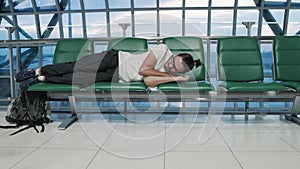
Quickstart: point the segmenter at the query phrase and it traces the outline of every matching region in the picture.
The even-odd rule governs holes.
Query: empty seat
[[[217,66],[218,80],[223,81],[219,87],[226,90],[230,92],[253,92],[276,91],[280,91],[285,90],[284,86],[275,82],[264,82],[264,75],[263,70],[262,59],[259,47],[256,38],[250,37],[233,37],[231,38],[222,38],[218,40],[217,51]]]
[[[273,44],[274,74],[274,79],[280,81],[286,86],[292,88],[297,91],[300,91],[300,73],[299,75],[300,69],[300,37],[298,36],[295,36],[291,37],[275,37],[274,40]]]

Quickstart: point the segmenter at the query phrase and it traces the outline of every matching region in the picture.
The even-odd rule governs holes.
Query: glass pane
[[[53,58],[55,50],[55,45],[51,46],[53,45],[49,46],[44,46],[42,52],[43,52],[43,56],[42,59],[43,59],[42,63],[43,65],[41,66],[49,65],[47,64],[52,64],[53,62]]]
[[[281,27],[281,29],[284,21],[284,17],[285,11],[283,10],[274,10],[270,9],[270,11],[272,15],[277,22]]]
[[[182,7],[182,2],[183,4],[182,0],[172,0],[174,1],[166,0],[160,0],[159,3],[160,3],[159,6],[162,7]]]
[[[47,28],[52,28],[54,29],[51,33],[49,37],[50,39],[50,37],[53,38],[58,38],[60,37],[58,26],[59,24],[57,23],[56,25],[52,26],[48,26],[48,25],[50,22],[53,16],[52,14],[41,14],[39,15],[40,19],[41,31],[42,34],[46,32],[47,30]]]
[[[26,11],[33,11],[32,7],[31,0],[25,0],[23,1],[15,0],[12,2],[17,3],[18,3],[15,7],[16,11],[18,11],[18,10],[27,8],[28,10]]]
[[[132,7],[130,5],[130,0],[121,0],[123,1],[117,0],[109,0],[109,8],[128,8]]]
[[[185,0],[185,4],[186,2],[185,6],[188,7],[208,7],[208,0]]]
[[[300,10],[290,10],[289,20],[287,32],[288,35],[294,35],[296,34],[300,35]]]
[[[269,17],[273,17],[275,20],[276,21],[269,20],[271,21],[265,21],[267,20],[263,19],[262,32],[262,36],[271,36],[275,35],[270,27],[271,24],[278,24],[280,27],[282,31],[283,26],[284,10],[271,10],[270,8],[271,16]],[[270,28],[267,28],[268,27]],[[272,32],[269,32],[270,31]]]
[[[10,65],[8,64],[9,58],[9,49],[7,48],[0,48],[0,65],[4,65],[2,64],[6,65]],[[1,71],[0,71],[1,73],[5,73]]]
[[[179,11],[160,11],[160,15],[161,33],[160,31],[161,36],[175,36],[173,35],[181,36],[182,34],[182,12],[181,10]]]
[[[38,56],[37,54],[39,53],[35,52],[34,52],[36,48],[35,47],[29,48],[22,47],[20,48],[21,52],[22,53],[26,53],[30,51],[33,52],[31,53],[35,55],[31,56],[30,57],[31,61],[29,62],[31,63],[24,63],[29,57],[21,57],[21,65],[24,65],[22,66],[21,66],[21,70],[26,69],[30,69],[39,67],[38,66]]]
[[[263,18],[262,29],[261,37],[262,36],[274,36],[274,34],[270,27]]]
[[[65,9],[68,10],[80,10],[81,9],[80,2],[79,0],[69,0],[69,1]]]
[[[258,28],[257,24],[258,26],[259,11],[257,10],[238,10],[237,13],[237,18],[236,35],[239,36],[247,36],[248,32],[248,30],[245,25],[242,24],[242,22],[255,22],[255,23],[251,28],[251,34],[252,36],[256,36],[257,34]]]
[[[22,29],[25,33],[24,35],[23,33],[24,39],[28,39],[30,37],[24,37],[28,35],[29,36],[34,39],[38,38],[37,37],[36,32],[35,20],[33,15],[19,15],[17,16],[18,22],[18,24],[21,30]],[[20,34],[21,35],[22,35],[21,31]],[[21,39],[23,39],[22,37]]]
[[[287,0],[265,0],[265,2],[287,2]]]
[[[6,27],[13,27],[12,25],[8,23],[5,19],[2,18],[0,25],[0,40],[8,40],[8,33],[7,29],[4,28]],[[7,17],[11,19],[11,16],[9,16]],[[12,38],[13,40],[15,36],[12,36]]]
[[[232,34],[232,27],[233,15],[233,11],[231,10],[212,10],[212,16],[211,23],[212,21],[211,30],[211,36],[231,36]]]
[[[185,19],[186,25],[186,35],[194,36],[198,36],[202,35],[203,36],[207,35],[207,16],[208,14],[206,10],[187,10],[186,13],[186,21]]]
[[[217,71],[216,73],[216,67],[217,67],[216,63],[218,62],[216,62],[217,56],[217,51],[216,53],[217,49],[217,43],[211,43],[210,46],[210,69],[209,71],[211,75],[216,75]]]
[[[238,0],[238,6],[252,6],[250,7],[256,6],[253,0]]]
[[[157,0],[134,0],[134,4],[135,8],[151,7],[156,7],[157,6],[156,1]]]
[[[135,12],[135,30],[136,36],[147,36],[145,37],[157,36],[157,12],[155,11],[146,11],[148,12],[142,11],[144,12]]]
[[[4,4],[5,8],[9,8],[9,4],[8,0],[4,0]]]
[[[131,13],[129,12],[112,12],[110,13],[111,19],[111,35],[115,37],[122,37],[123,35],[123,31],[120,25],[118,24],[127,23],[131,24]],[[130,26],[125,30],[126,36],[132,36],[131,26]]]
[[[36,0],[36,3],[38,7],[49,6],[55,6],[56,5],[55,0]]]
[[[104,0],[83,0],[84,2],[85,9],[105,9],[106,7],[105,8],[105,4]]]
[[[267,75],[272,75],[272,65],[273,61],[272,60],[272,41],[269,42],[271,43],[265,43],[261,44],[260,49],[261,47],[261,52],[262,56],[263,66],[264,74]]]
[[[87,35],[89,37],[107,37],[107,30],[106,17],[105,13],[86,13]]]
[[[69,14],[64,14],[62,18],[63,19],[64,31],[64,37],[67,38],[78,38],[83,37],[82,22],[82,17],[81,13],[73,13]]]
[[[215,7],[229,7],[227,6],[233,7],[234,5],[234,1],[236,0],[212,0],[212,6]]]

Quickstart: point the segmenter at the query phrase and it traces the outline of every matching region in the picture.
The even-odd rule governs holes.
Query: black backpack
[[[45,127],[44,126],[45,123],[47,123],[51,122],[51,120],[47,115],[47,107],[46,103],[47,99],[47,93],[45,92],[35,92],[23,91],[19,90],[19,94],[17,98],[16,98],[9,104],[8,109],[8,115],[5,117],[7,122],[11,124],[16,124],[13,126],[0,126],[0,128],[17,128],[24,125],[28,125],[26,127],[19,130],[9,135],[14,135],[20,132],[30,128],[34,128],[38,134],[39,132],[36,127],[37,126],[41,126],[42,128],[40,132],[44,132]]]

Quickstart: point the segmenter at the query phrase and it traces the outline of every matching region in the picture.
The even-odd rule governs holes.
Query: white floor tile
[[[97,150],[78,150],[58,149],[38,149],[29,156],[19,163],[14,167],[11,169],[85,169],[94,156],[96,154]]]
[[[264,125],[266,124],[249,123],[220,123],[222,124],[218,125],[218,131],[223,132],[267,132],[271,131]]]
[[[94,122],[82,122],[74,124],[71,128],[69,128],[66,130],[61,130],[58,135],[57,135],[48,142],[42,146],[44,147],[42,148],[52,148],[83,149],[99,149],[105,142],[113,131],[116,125],[115,123],[109,124],[108,124],[101,122],[98,123]]]
[[[163,169],[164,163],[164,159],[163,154],[158,153],[154,152],[136,151],[119,151],[109,152],[101,150],[99,153],[88,168],[89,169],[121,169],[119,168],[126,169]]]
[[[266,124],[264,125],[272,131],[275,132],[296,132],[300,131],[300,126],[294,123],[290,122],[280,122],[282,123],[270,124]]]
[[[134,150],[141,151],[164,151],[165,133],[165,124],[163,123],[140,124],[130,123],[120,123],[116,128],[105,144],[103,146],[105,149],[110,150],[115,150],[136,151]]]
[[[295,149],[294,149],[286,143],[278,136],[273,133],[269,132],[222,132],[221,135],[222,135],[229,146],[233,151],[285,151],[295,151]]]
[[[166,158],[165,165],[165,169],[241,169],[241,168],[231,152],[168,152],[166,155],[165,160]]]
[[[93,141],[86,133],[82,132],[75,133],[73,132],[60,132],[59,134],[54,137],[49,141],[42,146],[42,148],[52,148],[71,149],[99,149],[99,146],[93,142]],[[105,137],[104,140],[106,139]]]
[[[276,132],[276,134],[280,137],[286,142],[299,151],[300,151],[300,131],[296,132]]]
[[[11,132],[5,134],[0,137],[0,145],[1,147],[6,146],[28,147],[38,147],[40,146],[49,140],[53,137],[58,133],[58,130],[47,130],[46,128],[45,132],[41,133],[35,133],[37,132],[33,129],[29,129],[27,130],[26,130],[13,136],[9,136],[9,135]],[[17,131],[15,130],[10,130],[13,131]],[[40,129],[40,127],[37,128]]]
[[[33,151],[36,149],[34,148],[29,148],[11,147],[1,147],[0,150],[0,168],[3,169],[8,169],[10,168],[18,162],[25,158],[28,155]]]
[[[299,168],[300,154],[299,152],[275,152],[277,153],[271,152],[235,152],[235,154],[241,165],[242,165],[243,169],[294,169]]]
[[[167,125],[166,132],[166,142],[165,151],[229,151],[229,150],[223,139],[215,128],[211,126],[201,125],[189,126],[191,125],[185,124],[174,124],[173,126],[171,125]]]

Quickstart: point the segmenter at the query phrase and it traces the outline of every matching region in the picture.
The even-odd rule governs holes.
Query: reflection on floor
[[[121,169],[228,169],[293,169],[299,167],[300,155],[300,126],[280,119],[278,116],[264,116],[258,117],[250,116],[248,121],[245,121],[243,116],[235,116],[234,120],[231,116],[183,115],[162,115],[158,114],[150,115],[128,115],[125,121],[122,115],[112,114],[99,115],[92,114],[80,116],[80,120],[65,130],[58,130],[57,127],[66,115],[56,114],[52,115],[54,122],[47,125],[44,133],[36,134],[33,129],[27,130],[15,136],[8,136],[13,130],[0,130],[0,169],[22,169],[26,168],[35,169]],[[5,125],[5,112],[0,112],[0,123]]]

